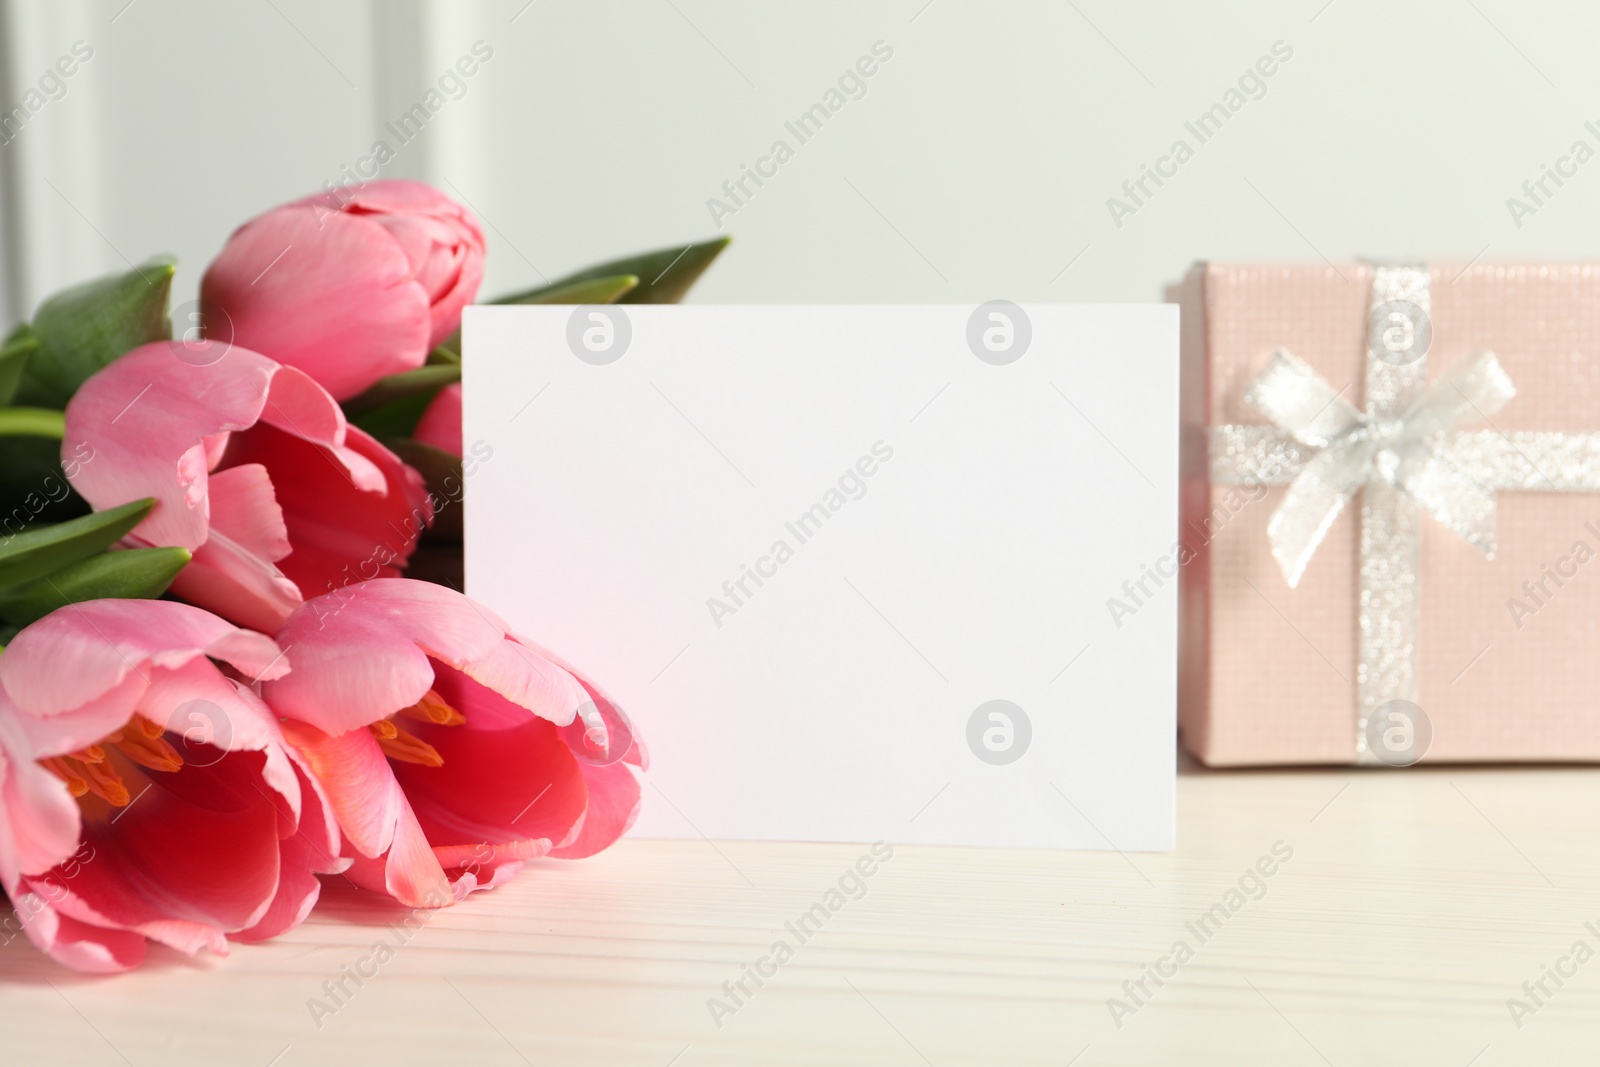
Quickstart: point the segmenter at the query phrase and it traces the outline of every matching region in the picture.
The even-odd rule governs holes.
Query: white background
[[[165,250],[181,256],[180,302],[232,227],[256,211],[314,189],[366,153],[383,129],[479,38],[495,48],[494,58],[383,173],[452,183],[490,223],[489,292],[504,291],[606,256],[714,234],[705,201],[881,38],[895,57],[726,227],[737,243],[694,295],[705,302],[1150,301],[1195,258],[1580,258],[1593,256],[1600,213],[1600,161],[1592,162],[1519,230],[1504,202],[1561,155],[1600,112],[1600,7],[1571,0],[1227,0],[1126,3],[1113,0],[813,0],[785,5],[716,0],[241,0],[7,0],[1,100],[8,105],[78,38],[91,42],[96,56],[0,155],[6,252],[0,314],[29,308],[52,287]],[[1104,203],[1281,38],[1295,57],[1119,231]]]

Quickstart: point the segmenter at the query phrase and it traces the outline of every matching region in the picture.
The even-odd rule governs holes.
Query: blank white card
[[[587,674],[628,712],[651,757],[636,836],[1144,849],[1171,848],[1173,831],[1178,505],[1178,318],[1175,306],[1017,306],[999,300],[980,306],[471,306],[465,316],[466,591]]]

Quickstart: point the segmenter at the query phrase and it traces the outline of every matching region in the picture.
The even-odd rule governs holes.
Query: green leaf
[[[401,397],[377,407],[350,417],[349,421],[372,436],[380,439],[393,438],[406,438],[412,435],[422,415],[436,394],[425,392],[420,392],[412,395]]]
[[[432,350],[426,361],[429,365],[444,363],[461,363],[461,329],[458,325],[458,329]]]
[[[515,305],[568,304],[583,305],[616,303],[637,287],[640,280],[635,274],[618,274],[584,280],[559,282],[533,290],[496,299],[490,302],[497,305]],[[428,363],[461,362],[461,332],[459,328],[430,353]]]
[[[64,434],[64,412],[55,409],[24,407],[0,408],[0,436],[24,436],[49,438],[60,441]]]
[[[38,347],[38,339],[27,324],[22,324],[8,337],[0,351],[0,405],[9,404],[16,395],[30,356]]]
[[[0,541],[0,590],[35,580],[69,565],[89,558],[107,549],[130,531],[149,513],[155,502],[154,497],[141,500],[58,524],[45,525],[14,534]]]
[[[533,290],[496,299],[495,304],[552,303],[599,303],[612,301],[591,300],[545,299],[550,294],[574,288],[581,283],[597,282],[634,276],[639,282],[616,296],[614,303],[673,303],[679,301],[732,239],[724,237],[712,241],[669,248],[602,263]]]
[[[90,511],[86,502],[72,490],[61,463],[62,443],[52,438],[24,436],[0,437],[0,536],[17,532],[36,521],[53,522],[73,518]],[[81,444],[72,457],[74,469],[93,459],[92,449],[86,455]]]
[[[171,259],[154,261],[123,274],[90,281],[50,297],[38,309],[31,327],[39,345],[29,360],[23,392],[27,403],[62,407],[86,379],[132,348],[172,336],[167,302],[176,265]]]
[[[383,443],[420,473],[437,506],[433,524],[424,536],[431,541],[460,541],[462,534],[462,494],[464,483],[461,459],[436,447],[408,438],[389,438]]]
[[[488,302],[497,305],[554,304],[675,303],[682,298],[731,240],[726,237],[707,242],[669,248],[606,262],[527,291],[502,296]],[[459,361],[462,346],[460,329],[435,349],[435,354]]]
[[[577,305],[614,303],[639,286],[640,280],[636,274],[620,274],[581,280],[571,280],[541,287],[535,290],[495,300],[495,304],[506,305],[573,304]]]
[[[460,363],[441,363],[427,365],[381,379],[365,392],[344,402],[343,406],[348,416],[372,410],[400,399],[421,394],[430,396],[445,385],[460,380],[462,369]]]
[[[30,583],[0,593],[0,618],[14,625],[26,625],[67,604],[107,598],[153,599],[161,596],[191,557],[188,550],[176,546],[107,552],[71,565]]]

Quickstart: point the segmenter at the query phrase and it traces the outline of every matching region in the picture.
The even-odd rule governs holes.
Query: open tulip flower
[[[349,424],[333,398],[306,374],[245,348],[216,341],[151,343],[132,350],[90,378],[70,401],[65,414],[65,442],[94,449],[95,461],[71,468],[71,485],[98,510],[153,496],[158,503],[126,540],[130,546],[183,546],[194,556],[172,585],[173,594],[247,627],[270,633],[302,600],[365,578],[398,574],[433,512],[420,476],[369,435]]]
[[[305,371],[341,401],[356,395],[384,376],[421,366],[429,351],[457,330],[463,307],[473,299],[482,277],[485,246],[481,228],[469,211],[432,187],[413,181],[387,180],[315,195],[271,210],[239,227],[201,280],[201,304],[209,336],[238,343]]]
[[[377,579],[309,601],[290,615],[277,634],[295,669],[263,685],[265,699],[322,784],[342,827],[350,879],[413,907],[441,906],[503,881],[534,857],[577,858],[595,853],[622,835],[637,814],[644,755],[624,714],[594,686],[466,597],[447,588],[406,579]]]
[[[80,970],[102,972],[134,967],[145,955],[147,938],[192,954],[203,948],[225,954],[229,939],[250,941],[272,936],[302,921],[319,895],[316,874],[340,872],[336,826],[317,789],[254,691],[211,661],[224,661],[246,679],[279,677],[289,665],[272,639],[237,628],[198,608],[167,601],[99,600],[60,609],[21,631],[0,657],[0,877],[27,937],[57,960]]]

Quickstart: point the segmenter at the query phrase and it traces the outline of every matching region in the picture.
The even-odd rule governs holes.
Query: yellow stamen
[[[371,730],[378,739],[379,747],[389,759],[435,767],[442,766],[442,758],[434,747],[396,726],[386,719],[373,724]]]
[[[115,807],[123,807],[129,803],[131,796],[124,782],[114,769],[105,764],[80,764],[88,781],[88,790]]]
[[[152,770],[175,772],[183,766],[183,759],[165,738],[165,728],[142,716],[134,715],[126,726],[109,734],[99,742],[62,756],[39,760],[41,765],[64,782],[72,796],[79,798],[92,794],[114,807],[126,807],[133,797],[117,768],[109,759],[108,749],[115,749],[119,755],[135,765]]]
[[[175,749],[159,735],[153,739],[136,733],[136,736],[124,738],[117,746],[118,750],[132,762],[149,769],[169,772],[175,772],[183,766],[184,761]]]
[[[39,761],[42,766],[63,781],[67,786],[71,795],[76,798],[86,795],[89,790],[88,782],[71,768],[71,765],[61,758],[48,758]]]
[[[444,726],[458,726],[464,724],[466,720],[462,714],[434,691],[430,689],[418,703],[400,710],[397,714],[418,721],[428,722]]]

